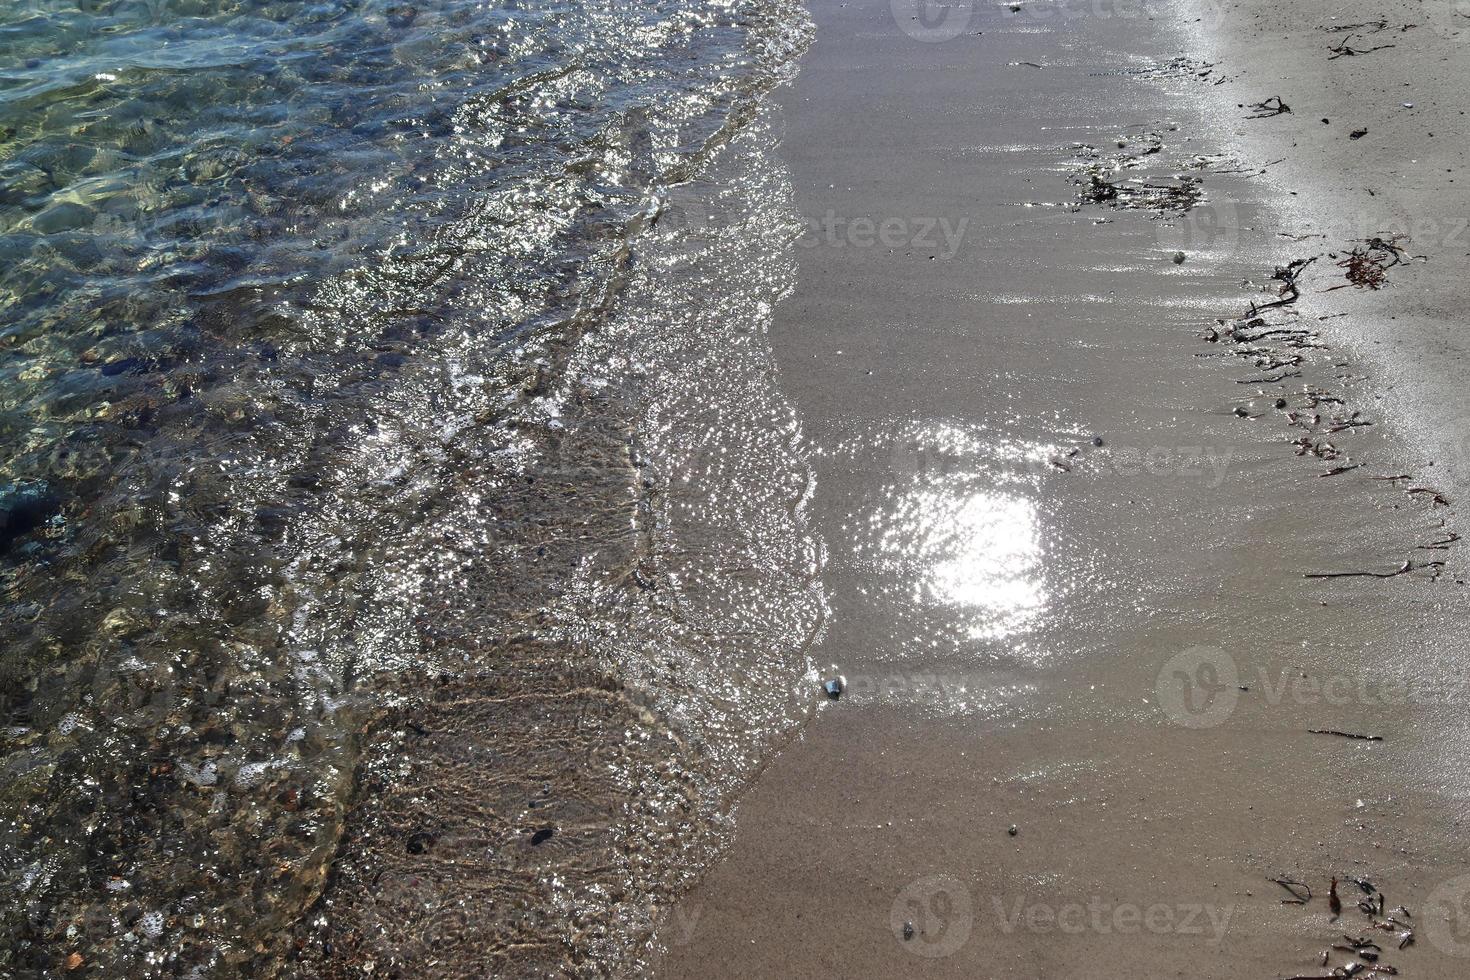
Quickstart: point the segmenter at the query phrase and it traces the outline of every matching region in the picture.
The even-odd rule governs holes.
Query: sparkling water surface
[[[383,752],[432,684],[467,684],[484,705],[518,668],[580,692],[595,677],[633,678],[653,692],[606,723],[620,732],[724,724],[675,707],[679,686],[651,675],[623,589],[655,592],[661,579],[659,529],[657,453],[683,439],[658,411],[687,394],[640,383],[690,354],[640,334],[652,360],[621,371],[616,351],[593,358],[583,338],[614,323],[648,324],[690,297],[662,280],[662,301],[618,312],[669,188],[696,175],[752,112],[803,42],[805,26],[793,9],[736,0],[537,2],[256,2],[252,0],[34,0],[0,6],[0,571],[4,586],[0,727],[0,973],[57,970],[79,961],[115,976],[269,974],[305,949],[325,974],[342,947],[321,904],[354,802],[392,773],[362,774],[364,744]],[[753,567],[794,557],[791,593],[762,590],[791,651],[814,626],[809,549],[788,515],[748,535]],[[789,432],[757,460],[754,495],[704,488],[709,499],[772,500],[775,513],[803,492]],[[757,270],[723,319],[759,333],[788,272]],[[503,927],[505,944],[562,951],[555,917]],[[779,216],[739,247],[765,257],[791,245]],[[716,656],[714,614],[678,635]],[[397,853],[421,854],[437,836],[398,829]],[[631,785],[625,772],[598,790],[611,814]],[[795,653],[764,680],[776,692],[800,675]],[[769,387],[740,397],[786,419]],[[750,177],[741,207],[780,196]],[[497,834],[520,835],[520,818],[495,812]],[[746,712],[755,728],[788,708]],[[514,769],[518,749],[490,743]],[[585,871],[587,895],[609,884]]]

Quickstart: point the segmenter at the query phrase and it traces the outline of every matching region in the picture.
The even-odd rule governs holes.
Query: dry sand
[[[1470,21],[1451,4],[1162,6],[976,7],[945,41],[894,3],[813,1],[818,37],[780,108],[798,206],[811,223],[795,293],[777,309],[774,337],[782,385],[803,420],[818,470],[812,521],[827,543],[832,616],[817,656],[846,676],[847,695],[822,707],[743,799],[728,856],[662,920],[657,976],[774,976],[1156,977],[1319,976],[1362,958],[1329,947],[1370,935],[1404,978],[1470,975],[1470,868],[1461,833],[1470,786],[1466,728],[1463,558],[1454,537],[1470,407],[1458,382],[1467,241],[1444,228],[1468,214],[1459,165],[1466,124],[1455,102],[1470,52]],[[1411,233],[1383,289],[1340,288],[1354,240],[1390,232],[1396,219]],[[1385,17],[1393,27],[1349,44],[1395,48],[1327,60],[1346,33],[1319,29]],[[1275,268],[1310,257],[1295,305],[1241,315],[1282,296]],[[1077,202],[1092,173],[1122,190],[1111,201]],[[1181,173],[1202,177],[1203,198],[1187,213],[1178,204]],[[1259,120],[1245,107],[1276,95],[1294,111]],[[1283,875],[1312,886],[1306,905],[1284,904]],[[1367,916],[1354,877],[1385,897],[1382,915]],[[1394,570],[1394,577],[1306,578],[1311,573]],[[1335,920],[1326,895],[1335,875],[1344,909]]]

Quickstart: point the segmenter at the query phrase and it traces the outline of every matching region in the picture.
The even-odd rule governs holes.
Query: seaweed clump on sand
[[[1387,908],[1385,895],[1367,877],[1331,876],[1326,897],[1330,926],[1335,934],[1321,954],[1318,963],[1321,973],[1295,975],[1288,980],[1335,980],[1339,978],[1358,977],[1369,980],[1400,975],[1400,970],[1386,962],[1391,953],[1404,950],[1414,945],[1416,938],[1413,914],[1403,905]],[[1309,883],[1285,876],[1268,879],[1282,888],[1288,897],[1280,898],[1281,905],[1307,907],[1317,899]],[[1342,920],[1349,905],[1364,917],[1358,929],[1367,930],[1354,935]]]
[[[1388,284],[1387,270],[1407,262],[1408,256],[1398,243],[1403,239],[1399,236],[1384,237],[1376,236],[1356,243],[1347,256],[1337,262],[1337,266],[1345,270],[1346,282],[1326,290],[1331,291],[1349,286],[1378,291]]]
[[[1072,182],[1078,187],[1076,197],[1079,207],[1088,205],[1176,214],[1183,214],[1198,205],[1203,198],[1202,178],[1193,174],[1172,174],[1157,164],[1166,146],[1161,134],[1149,132],[1122,138],[1117,141],[1117,152],[1105,157],[1092,145],[1077,145]],[[1129,172],[1146,171],[1142,177],[1128,177]]]
[[[1304,324],[1297,305],[1302,295],[1303,278],[1321,256],[1296,259],[1273,270],[1267,300],[1253,300],[1241,315],[1233,319],[1220,319],[1202,335],[1207,342],[1228,345],[1229,354],[1250,361],[1260,374],[1236,380],[1238,385],[1278,385],[1275,395],[1260,390],[1232,410],[1239,419],[1255,419],[1271,413],[1249,407],[1262,395],[1272,399],[1271,405],[1292,427],[1303,431],[1292,443],[1298,457],[1309,457],[1333,464],[1316,476],[1332,478],[1364,469],[1364,462],[1350,460],[1337,440],[1375,425],[1360,410],[1348,408],[1345,398],[1306,382],[1297,391],[1286,390],[1284,381],[1301,378],[1310,352],[1327,350],[1315,328]],[[1409,557],[1389,568],[1341,569],[1303,572],[1305,580],[1357,579],[1391,579],[1414,573],[1437,580],[1448,563],[1437,558],[1421,559],[1419,551],[1444,552],[1462,539],[1439,520],[1440,536],[1428,543],[1413,546]],[[1405,260],[1405,253],[1391,240],[1375,238],[1359,244],[1337,267],[1348,269],[1348,284],[1378,289],[1384,271]],[[1417,501],[1428,502],[1431,509],[1451,506],[1448,496],[1431,486],[1418,485],[1412,473],[1374,475],[1369,478],[1401,490]]]

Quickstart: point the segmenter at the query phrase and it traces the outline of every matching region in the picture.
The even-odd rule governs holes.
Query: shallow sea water
[[[759,96],[787,73],[809,30],[795,7],[745,2],[545,3],[40,2],[0,9],[0,425],[4,606],[0,709],[0,971],[30,976],[80,963],[102,975],[473,975],[512,963],[531,972],[599,973],[636,959],[660,902],[718,846],[723,808],[769,744],[805,712],[810,638],[821,628],[820,551],[804,527],[810,485],[798,423],[775,387],[766,332],[773,306],[790,288],[796,223]]]

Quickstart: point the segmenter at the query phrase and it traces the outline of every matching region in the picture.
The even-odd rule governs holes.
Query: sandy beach
[[[1470,483],[1470,178],[1465,175],[1470,6],[1460,0],[1344,0],[1331,6],[1212,0],[733,0],[83,4],[41,0],[0,10],[0,310],[0,977],[479,977],[1456,978],[1470,975],[1470,591],[1460,514]]]
[[[813,521],[828,548],[832,619],[814,657],[848,684],[768,766],[739,805],[727,856],[662,920],[656,976],[1324,977],[1393,966],[1402,977],[1464,975],[1465,820],[1464,571],[1455,519],[1464,474],[1466,197],[1459,165],[1467,127],[1455,90],[1469,62],[1470,22],[1453,4],[1164,6],[985,5],[907,20],[905,4],[816,2],[817,39],[778,102],[798,206],[810,225],[794,295],[778,309],[772,333],[783,384],[806,424],[817,471]],[[928,225],[963,229],[958,245],[903,237]]]

